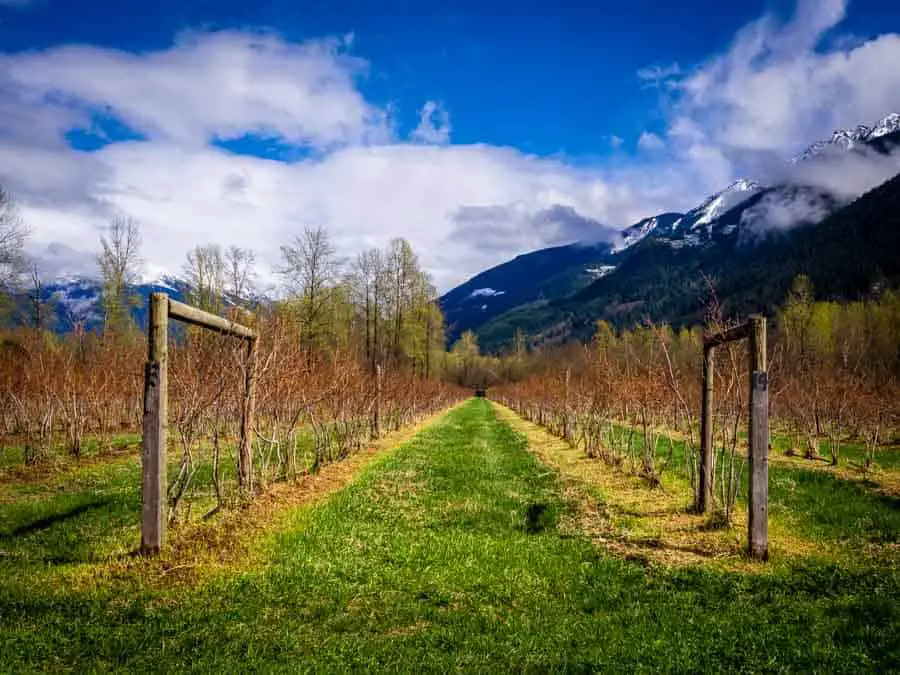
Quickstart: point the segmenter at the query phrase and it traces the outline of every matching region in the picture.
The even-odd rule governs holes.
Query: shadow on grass
[[[47,516],[17,527],[6,534],[0,534],[0,542],[11,540],[18,537],[28,535],[51,527],[56,524],[64,522],[92,510],[108,506],[113,501],[108,498],[104,498],[76,506],[65,511]]]
[[[623,540],[630,546],[641,548],[687,553],[705,558],[710,558],[715,557],[716,553],[699,546],[679,544],[667,543],[656,537],[636,537]]]
[[[790,510],[795,516],[797,528],[809,534],[830,539],[885,543],[900,541],[900,498],[874,492],[858,482],[848,481],[826,472],[807,469],[781,469],[770,479],[770,503]]]
[[[547,519],[545,515],[547,512],[547,504],[541,503],[534,503],[528,506],[525,516],[525,531],[530,534],[535,534],[544,530],[547,526]]]

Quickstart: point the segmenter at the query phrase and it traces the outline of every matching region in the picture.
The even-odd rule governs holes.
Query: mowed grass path
[[[0,670],[157,671],[471,671],[767,671],[848,672],[900,669],[900,582],[896,565],[854,569],[826,563],[781,568],[775,573],[734,573],[705,568],[648,567],[611,557],[560,522],[571,514],[557,477],[527,452],[524,439],[498,420],[488,402],[474,399],[367,469],[353,483],[318,506],[298,510],[286,529],[269,540],[264,560],[239,572],[227,571],[187,588],[140,584],[127,579],[87,591],[0,577]]]

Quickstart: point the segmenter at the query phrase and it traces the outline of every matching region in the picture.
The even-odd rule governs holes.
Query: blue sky
[[[900,75],[888,64],[900,62],[899,3],[832,0],[809,2],[517,2],[301,2],[0,0],[0,179],[12,187],[32,230],[31,248],[51,272],[66,273],[88,266],[98,235],[113,213],[130,214],[169,243],[146,243],[147,272],[177,271],[188,246],[212,240],[256,248],[263,268],[276,265],[278,246],[306,223],[324,224],[346,255],[394,236],[409,237],[442,289],[524,250],[589,237],[584,222],[622,227],[658,211],[684,209],[739,176],[760,172],[837,127],[873,122],[900,106]],[[542,215],[559,204],[584,216],[574,223],[549,223]],[[482,242],[471,233],[491,230]],[[480,213],[484,222],[461,222]]]

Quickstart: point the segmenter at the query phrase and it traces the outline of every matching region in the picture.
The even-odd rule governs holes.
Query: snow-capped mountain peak
[[[890,113],[877,124],[873,128],[869,133],[867,141],[869,140],[890,134],[895,132],[900,131],[900,113]]]
[[[865,125],[858,125],[853,129],[840,129],[833,132],[831,139],[824,141],[818,141],[809,146],[804,152],[792,159],[793,164],[827,152],[852,150],[860,145],[886,135],[900,131],[900,113],[890,113],[872,127]]]
[[[655,217],[651,217],[643,220],[623,231],[623,237],[621,241],[613,247],[612,252],[618,253],[629,248],[645,238],[656,229],[659,220]]]
[[[711,196],[700,205],[691,211],[687,216],[693,216],[690,229],[694,230],[702,226],[708,226],[716,219],[750,197],[757,192],[763,189],[762,185],[752,180],[742,178],[734,182],[722,191]]]

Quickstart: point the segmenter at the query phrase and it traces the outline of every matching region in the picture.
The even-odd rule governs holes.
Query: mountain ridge
[[[463,330],[476,330],[486,348],[494,349],[509,341],[517,328],[526,331],[537,343],[549,334],[564,336],[577,333],[571,326],[580,317],[579,303],[591,304],[597,318],[632,319],[646,309],[659,316],[658,300],[651,297],[622,297],[602,308],[596,307],[596,298],[603,295],[605,288],[630,285],[636,289],[660,289],[659,280],[690,285],[686,289],[704,293],[700,262],[709,262],[705,250],[711,247],[727,262],[730,255],[733,264],[748,264],[754,248],[769,239],[781,240],[792,230],[821,222],[856,200],[833,193],[802,174],[786,182],[769,185],[742,177],[683,214],[662,214],[645,218],[622,231],[621,240],[607,249],[596,250],[596,278],[587,283],[570,283],[570,292],[553,294],[516,293],[510,281],[521,255],[484,272],[441,297],[441,303],[448,318],[448,336],[452,342]],[[819,170],[825,162],[867,158],[872,154],[900,158],[894,151],[900,143],[900,113],[891,113],[872,126],[860,125],[854,130],[835,130],[830,141],[816,142],[788,164],[808,170]],[[477,279],[486,278],[497,268],[504,268],[508,279],[503,302],[490,310],[466,311],[466,300],[455,293]],[[580,272],[567,261],[554,267],[554,278],[578,276]],[[695,270],[702,282],[686,280],[683,274],[661,272],[661,266]],[[568,247],[555,247],[526,254],[532,256],[545,255],[547,266],[552,267],[553,252]],[[673,316],[688,316],[683,296],[670,309]],[[543,280],[529,279],[526,286],[533,289]],[[649,278],[642,265],[653,271]],[[516,307],[514,299],[523,300]],[[900,162],[894,172],[900,173]]]

